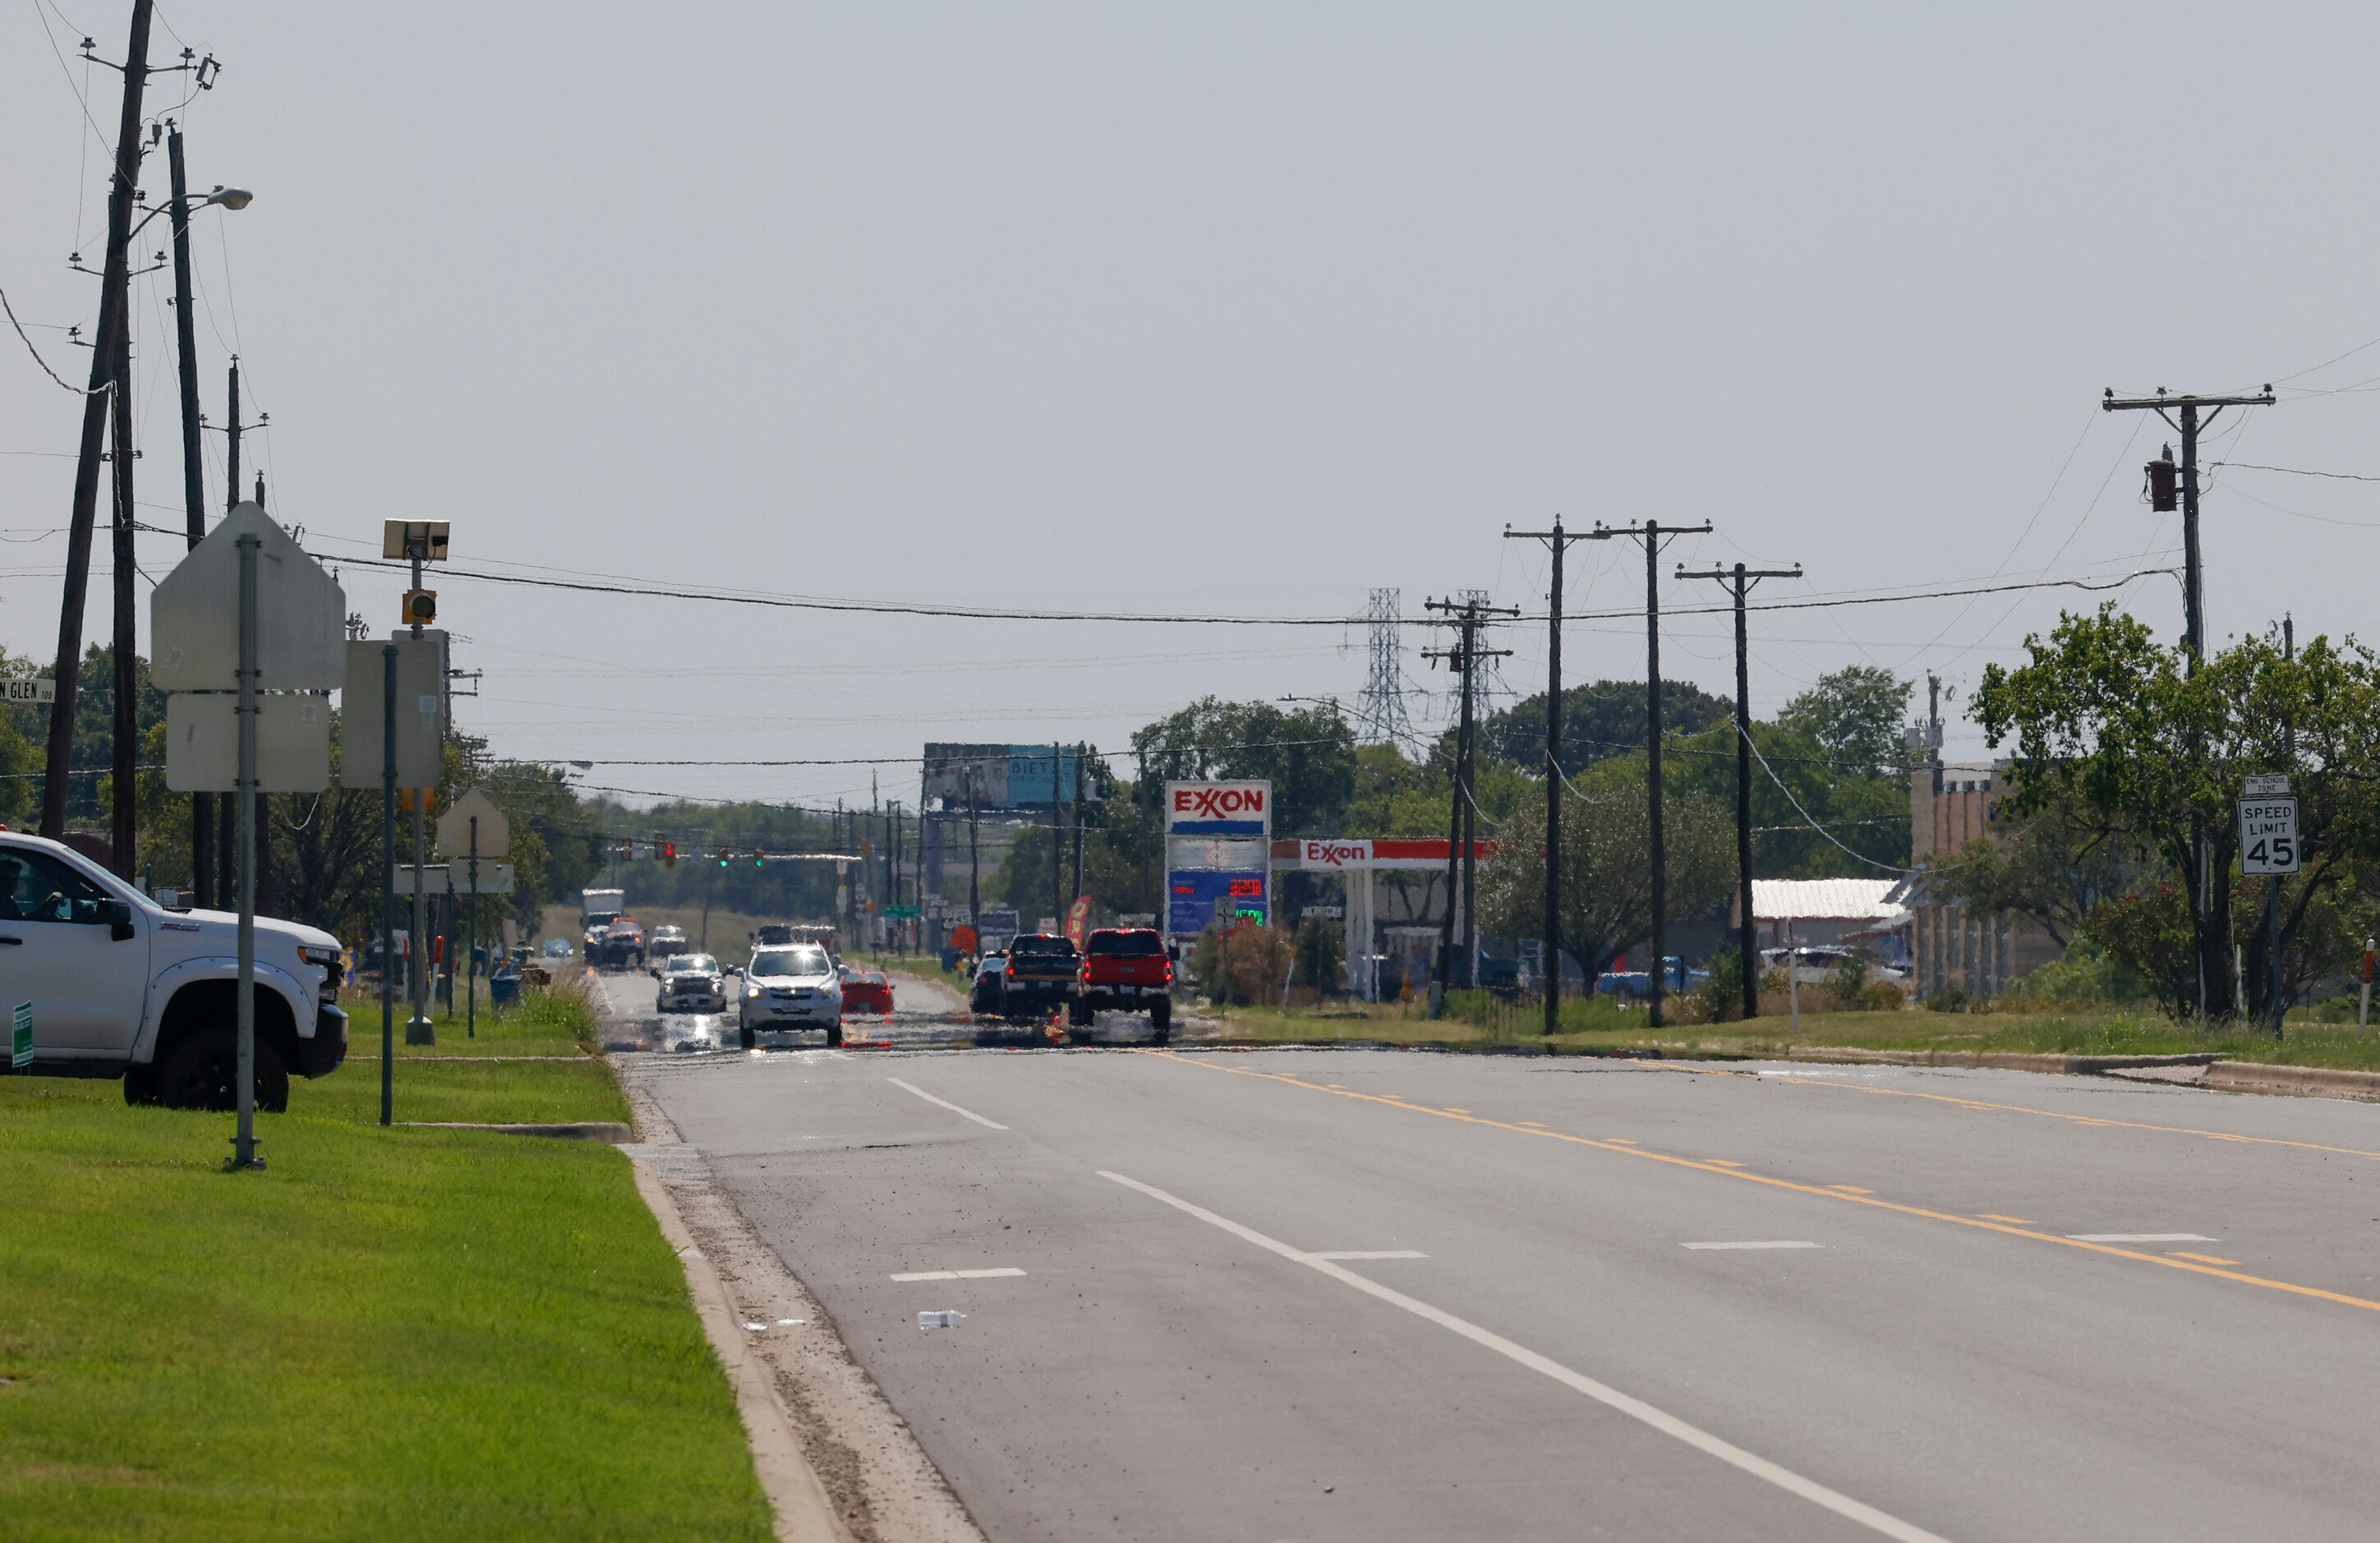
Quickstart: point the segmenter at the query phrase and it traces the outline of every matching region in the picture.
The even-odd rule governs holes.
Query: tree
[[[1356,751],[1354,730],[1333,701],[1292,710],[1263,702],[1231,703],[1209,696],[1134,734],[1133,746],[1146,774],[1138,795],[1154,807],[1167,780],[1269,780],[1274,787],[1273,828],[1278,835],[1331,835],[1355,785]]]
[[[1590,979],[1601,973],[1619,952],[1648,937],[1651,928],[1648,812],[1642,757],[1604,763],[1566,783],[1562,797],[1562,887],[1559,898],[1565,950]],[[1732,818],[1729,808],[1704,794],[1673,794],[1664,805],[1669,908],[1672,917],[1693,914],[1721,903],[1733,881]],[[1482,921],[1489,931],[1507,936],[1536,936],[1540,929],[1545,882],[1545,839],[1542,802],[1523,799],[1499,828],[1500,853],[1481,872]]]
[[[2015,821],[2000,837],[1973,839],[1929,875],[1929,888],[1944,901],[1962,901],[1977,914],[2024,916],[2063,949],[2083,934],[2087,920],[2107,902],[2155,884],[2155,869],[2135,844],[2053,803],[2028,818]]]
[[[1903,732],[1914,683],[1898,678],[1883,668],[1870,665],[1853,665],[1821,677],[1813,686],[1790,700],[1777,717],[1779,725],[1805,733],[1847,772],[1878,778],[1900,768],[1905,760]]]
[[[2193,908],[2202,919],[2194,948],[2127,942],[2163,936],[2163,925],[2102,930],[2102,941],[2176,1012],[2195,1011],[2199,998],[2196,960],[2204,960],[2206,1011],[2228,1018],[2234,998],[2231,949],[2237,940],[2249,953],[2251,1010],[2269,1012],[2265,929],[2241,927],[2234,886],[2238,843],[2233,807],[2247,773],[2288,770],[2299,800],[2304,869],[2284,885],[2280,924],[2283,954],[2315,943],[2321,928],[2309,929],[2380,857],[2380,666],[2362,645],[2317,637],[2290,660],[2275,634],[2245,638],[2205,661],[2193,676],[2183,650],[2158,646],[2145,626],[2108,603],[2091,615],[2065,615],[2047,638],[2027,638],[2028,662],[2012,670],[1991,665],[1971,706],[1992,745],[2014,744],[2013,792],[2003,812],[2022,819],[2055,808],[2082,838],[2111,839],[2142,851],[2176,880],[2183,923]],[[2193,829],[2204,832],[2210,875],[2203,895],[2191,858]],[[2136,909],[2155,896],[2145,890],[2131,896]]]
[[[1646,690],[1644,682],[1603,679],[1563,689],[1561,768],[1572,777],[1592,764],[1644,748],[1647,740]],[[1541,691],[1484,719],[1479,732],[1484,754],[1538,774],[1545,764],[1546,694]],[[1730,718],[1732,706],[1687,681],[1663,680],[1661,699],[1666,734],[1692,735]]]
[[[1911,852],[1909,794],[1901,779],[1848,768],[1807,729],[1755,722],[1750,735],[1759,753],[1751,769],[1755,873],[1771,878],[1876,877],[1906,867]],[[1736,731],[1731,719],[1664,747],[1664,785],[1673,793],[1698,791],[1732,809],[1737,756]]]

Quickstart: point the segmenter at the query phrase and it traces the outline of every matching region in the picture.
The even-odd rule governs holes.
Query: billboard
[[[929,743],[924,747],[924,794],[928,798],[941,798],[949,808],[966,806],[971,783],[978,808],[1043,808],[1075,799],[1078,757],[1084,801],[1099,801],[1099,780],[1089,758],[1074,746]]]

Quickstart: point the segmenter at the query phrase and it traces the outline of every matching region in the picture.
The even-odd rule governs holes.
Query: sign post
[[[477,902],[481,893],[480,859],[509,857],[509,821],[484,792],[475,787],[455,799],[437,825],[437,847],[442,856],[465,856],[468,864],[467,966],[467,1038],[475,1038],[477,976],[476,942]],[[457,832],[462,836],[458,854]]]
[[[2282,877],[2301,871],[2301,853],[2299,838],[2299,807],[2286,773],[2247,775],[2238,805],[2242,875],[2268,877],[2265,922],[2273,1033],[2277,1040],[2282,1035],[2285,1007],[2278,917]]]
[[[263,1168],[254,1130],[255,1032],[255,924],[257,796],[263,791],[320,791],[328,786],[328,715],[316,695],[345,685],[344,593],[336,582],[256,503],[240,503],[158,583],[152,596],[152,685],[176,694],[168,699],[167,785],[177,791],[231,791],[237,796],[237,1126],[230,1169]],[[232,733],[224,734],[225,707],[229,707]],[[223,601],[228,589],[234,601],[227,616]]]

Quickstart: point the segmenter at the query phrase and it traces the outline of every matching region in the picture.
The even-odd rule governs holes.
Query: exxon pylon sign
[[[1166,790],[1166,829],[1169,833],[1269,835],[1271,828],[1272,788],[1269,780],[1232,781],[1169,782]]]

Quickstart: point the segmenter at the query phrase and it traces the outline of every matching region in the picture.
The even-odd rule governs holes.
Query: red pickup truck
[[[1170,1040],[1172,965],[1159,933],[1150,929],[1099,929],[1089,933],[1081,972],[1076,1024],[1087,1027],[1094,1012],[1105,1009],[1148,1013],[1157,1042]]]

